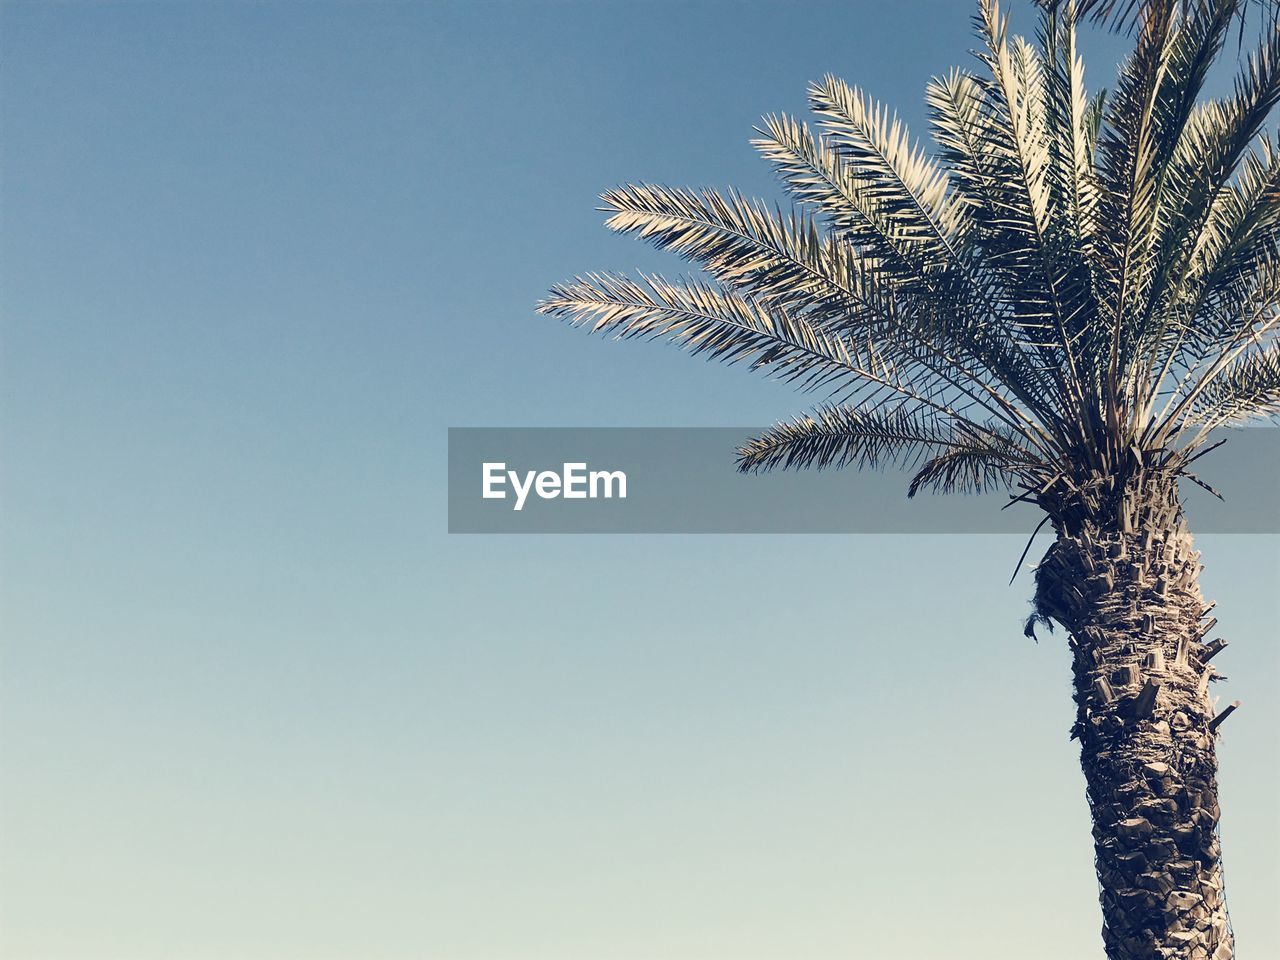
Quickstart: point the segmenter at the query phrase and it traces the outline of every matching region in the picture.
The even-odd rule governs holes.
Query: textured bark
[[[1201,566],[1186,526],[1173,481],[1130,483],[1114,496],[1044,501],[1057,526],[1057,539],[1037,571],[1037,612],[1062,624],[1070,633],[1077,718],[1071,735],[1079,739],[1091,813],[1107,955],[1112,960],[1155,960],[1159,958],[1230,960],[1234,951],[1224,896],[1218,825],[1214,715],[1208,688],[1215,676],[1208,660],[1217,650],[1204,642],[1212,625],[1198,583]]]

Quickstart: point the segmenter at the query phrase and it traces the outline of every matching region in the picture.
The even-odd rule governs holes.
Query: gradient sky
[[[1035,645],[1021,635],[1030,578],[1006,585],[1022,541],[1008,537],[449,537],[445,531],[445,428],[464,425],[717,425],[768,422],[805,404],[783,387],[647,345],[614,346],[532,315],[545,286],[580,270],[680,265],[600,228],[595,194],[628,179],[776,191],[746,142],[762,112],[803,109],[804,84],[830,70],[895,103],[922,132],[922,86],[971,48],[968,3],[7,3],[0,10],[3,151],[0,627],[0,956],[20,960],[812,960],[881,956],[959,960],[1074,960],[1101,955],[1087,811],[1070,726],[1069,661],[1060,635]],[[1233,918],[1243,957],[1278,956],[1278,537],[1204,537],[1205,587],[1229,639],[1224,698],[1245,701],[1221,740],[1224,846]]]

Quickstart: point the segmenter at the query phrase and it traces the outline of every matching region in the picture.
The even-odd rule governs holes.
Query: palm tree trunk
[[[1208,661],[1221,646],[1204,642],[1212,625],[1198,583],[1201,568],[1174,489],[1166,485],[1120,496],[1118,506],[1100,523],[1097,511],[1055,513],[1058,538],[1037,571],[1037,612],[1064,625],[1070,631],[1077,719],[1071,735],[1079,740],[1092,817],[1105,946],[1109,960],[1230,960],[1235,951],[1225,903],[1218,826],[1214,710],[1207,689],[1215,674]]]

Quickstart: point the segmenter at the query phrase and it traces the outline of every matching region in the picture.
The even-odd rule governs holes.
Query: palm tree
[[[817,129],[788,116],[766,116],[753,143],[776,170],[795,202],[787,213],[736,194],[633,185],[604,193],[609,226],[683,255],[708,275],[697,282],[593,274],[555,286],[540,311],[623,338],[663,338],[729,364],[740,362],[824,396],[816,410],[775,426],[740,449],[740,468],[911,465],[910,492],[1007,490],[1042,509],[1057,536],[1037,569],[1031,633],[1038,622],[1065,626],[1073,655],[1075,723],[1093,822],[1105,946],[1109,958],[1231,958],[1234,943],[1225,905],[1218,830],[1214,709],[1208,691],[1217,650],[1178,490],[1194,461],[1213,447],[1216,428],[1280,414],[1280,149],[1263,127],[1280,94],[1280,31],[1269,23],[1224,99],[1202,97],[1206,75],[1234,34],[1248,0],[1040,0],[1036,41],[1013,36],[995,0],[980,0],[978,71],[953,70],[926,89],[936,153],[918,148],[894,114],[830,75],[808,91]],[[1135,40],[1110,93],[1089,95],[1076,45],[1077,22],[1086,14],[1130,23]]]

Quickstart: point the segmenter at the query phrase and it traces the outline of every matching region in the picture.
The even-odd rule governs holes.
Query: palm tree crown
[[[1280,148],[1264,125],[1280,94],[1280,32],[1270,25],[1240,66],[1231,94],[1216,100],[1202,96],[1208,71],[1230,39],[1248,0],[1155,0],[1126,4],[1040,0],[1035,42],[1012,35],[996,0],[981,0],[975,21],[982,43],[977,71],[955,70],[929,83],[926,96],[936,151],[920,149],[894,114],[837,78],[827,76],[808,90],[815,126],[786,116],[766,116],[753,144],[773,166],[795,203],[790,212],[732,193],[633,184],[603,194],[609,226],[676,252],[706,272],[704,280],[672,282],[657,276],[588,275],[554,287],[540,310],[621,337],[661,337],[728,363],[740,362],[824,395],[818,409],[769,430],[740,449],[741,468],[900,464],[916,469],[910,491],[1014,488],[1061,520],[1083,504],[1095,516],[1134,482],[1174,481],[1204,449],[1214,428],[1280,412]],[[1128,16],[1136,19],[1134,45],[1109,93],[1090,96],[1076,44],[1076,23],[1086,12]]]

